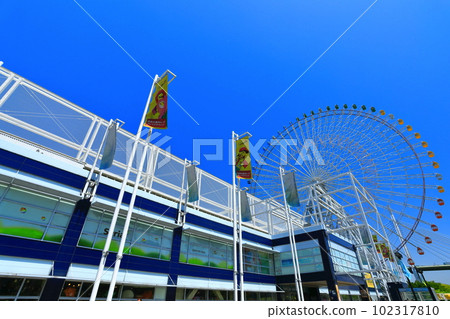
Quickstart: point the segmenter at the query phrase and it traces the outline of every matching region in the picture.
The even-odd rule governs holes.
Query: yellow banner
[[[249,148],[249,137],[245,137],[236,141],[236,151],[235,166],[236,174],[237,178],[246,179],[252,179],[252,175],[251,160]]]
[[[377,253],[381,253],[381,244],[375,244],[376,249]],[[377,243],[378,242],[377,237],[377,235],[372,235],[374,243]]]
[[[165,76],[159,79],[157,83],[155,83],[155,89],[151,99],[147,114],[145,119],[144,126],[154,128],[163,129],[167,129],[167,111],[168,81],[168,73]]]
[[[366,279],[367,279],[366,281],[368,289],[369,288],[374,288],[374,284],[373,280],[370,279],[372,279],[372,275],[369,273],[364,273],[365,280]]]

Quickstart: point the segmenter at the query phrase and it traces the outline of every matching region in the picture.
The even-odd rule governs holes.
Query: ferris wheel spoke
[[[383,189],[367,188],[366,188],[371,194],[376,193],[382,195],[390,195],[398,197],[403,197],[420,199],[424,198],[425,200],[436,201],[437,201],[438,198],[426,196],[415,194],[407,194],[390,190]],[[406,184],[403,186],[398,186],[400,185],[392,186],[391,184],[392,188],[396,188],[405,189],[406,187],[410,188],[414,188],[415,185],[412,185]],[[383,185],[379,185],[377,186],[381,186]],[[419,188],[421,187],[417,187],[415,188]]]
[[[297,151],[297,154],[302,154],[302,152],[299,146],[299,140],[297,134],[296,135],[297,140],[296,138],[297,143],[295,143],[295,147]],[[303,161],[302,164],[304,163],[309,169],[310,172],[313,169],[310,167],[308,167],[309,161]],[[290,130],[286,130],[287,134],[288,134],[290,139],[293,140],[295,140],[291,135],[289,131]],[[291,128],[296,134],[295,129],[295,128],[293,124],[291,124]],[[297,165],[298,161],[298,158],[294,160],[297,162],[295,162]]]
[[[394,214],[399,215],[402,217],[404,217],[414,221],[417,220],[417,217],[407,214],[403,212],[399,211],[387,206],[381,205],[377,205],[381,208],[382,208],[387,211],[392,211]],[[432,224],[422,219],[419,219],[420,223],[430,226],[432,225]],[[400,219],[397,221],[397,218],[395,222],[400,222],[402,221]]]

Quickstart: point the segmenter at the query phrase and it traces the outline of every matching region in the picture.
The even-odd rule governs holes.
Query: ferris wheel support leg
[[[389,265],[391,269],[392,273],[391,272],[391,277],[394,281],[398,281],[401,271],[398,265],[395,261],[394,250],[393,250],[385,228],[380,216],[378,209],[375,208],[376,215],[379,222],[381,226],[386,241],[388,245],[389,250],[394,262],[391,262],[389,258]],[[395,274],[396,273],[399,275],[395,276]]]
[[[372,250],[372,255],[373,255],[379,269],[384,269],[384,268],[378,256],[378,254],[373,252],[376,246],[371,235],[369,224],[367,218],[367,216],[365,215],[363,206],[361,202],[361,199],[358,193],[358,189],[357,188],[354,180],[354,176],[350,173],[350,179],[352,184],[352,188],[356,196],[358,203],[360,209],[362,214],[367,233],[369,234],[369,239],[371,244]],[[380,298],[379,293],[377,289],[377,285],[375,283],[375,290],[377,295],[378,301]],[[381,279],[382,284],[387,286],[385,282],[385,279]],[[387,295],[390,301],[390,299],[389,294],[387,291]]]

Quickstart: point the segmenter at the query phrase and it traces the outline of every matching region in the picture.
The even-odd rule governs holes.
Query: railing
[[[81,164],[87,169],[92,166],[109,123],[110,122],[60,97],[0,66],[0,130],[19,138],[25,143],[32,143]],[[182,178],[185,161],[150,143],[150,148],[146,160],[140,186],[149,192],[178,202],[185,194],[187,180],[182,186]],[[198,168],[199,200],[190,206],[196,209],[227,219],[232,219],[232,185]],[[272,234],[286,232],[286,222],[282,206],[273,200],[261,200],[248,194],[252,215],[252,221],[245,224],[250,227]],[[134,135],[120,128],[117,134],[117,145],[113,166],[106,170],[105,176],[121,181],[126,169],[129,153],[133,145]],[[137,172],[137,161],[134,161],[129,180],[134,182]],[[138,150],[143,149],[145,141],[140,138]],[[296,222],[298,228],[302,225],[297,215]]]

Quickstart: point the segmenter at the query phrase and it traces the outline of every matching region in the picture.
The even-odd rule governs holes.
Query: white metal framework
[[[358,107],[345,105],[327,108],[296,119],[270,140],[265,146],[261,155],[262,161],[257,167],[255,180],[252,186],[252,194],[259,198],[282,203],[283,198],[279,175],[279,167],[295,172],[301,206],[295,209],[299,227],[322,225],[331,233],[345,238],[356,245],[359,260],[364,272],[371,273],[373,278],[382,283],[402,276],[394,257],[388,257],[398,251],[411,258],[408,248],[414,247],[420,254],[423,246],[427,246],[427,251],[433,252],[433,248],[427,244],[436,224],[436,212],[443,201],[435,196],[444,191],[442,187],[435,185],[436,180],[443,179],[435,170],[440,165],[431,159],[435,154],[428,150],[428,143],[422,141],[419,133],[414,133],[411,125],[405,125],[404,121],[382,111],[377,114],[375,108]],[[443,254],[449,254],[447,248]]]

